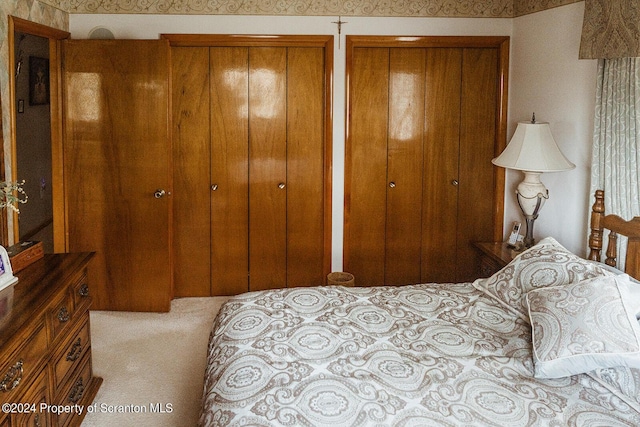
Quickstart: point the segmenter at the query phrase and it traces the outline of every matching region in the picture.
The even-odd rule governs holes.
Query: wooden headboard
[[[595,261],[601,261],[601,252],[603,248],[604,230],[610,230],[605,255],[606,253],[605,263],[616,268],[617,260],[617,248],[616,244],[618,235],[622,235],[628,237],[627,251],[625,261],[625,272],[631,276],[640,280],[640,217],[635,217],[628,221],[614,214],[605,215],[604,198],[604,190],[596,190],[595,195],[595,201],[592,207],[591,218],[589,244],[590,250],[588,258]]]

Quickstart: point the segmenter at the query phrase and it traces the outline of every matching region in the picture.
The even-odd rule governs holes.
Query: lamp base
[[[529,248],[534,245],[533,231],[534,223],[538,216],[538,214],[548,196],[548,191],[544,185],[540,180],[540,172],[535,172],[523,171],[525,176],[524,180],[519,184],[516,191],[518,203],[525,217],[526,225],[526,234],[523,242],[525,247]]]
[[[533,233],[534,223],[536,218],[531,217],[527,216],[525,219],[526,225],[526,234],[523,241],[525,247],[528,248],[532,247],[535,243],[535,241],[533,237]]]

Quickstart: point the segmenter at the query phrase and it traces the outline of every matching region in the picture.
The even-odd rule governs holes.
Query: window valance
[[[630,57],[640,57],[640,6],[637,0],[585,0],[585,9],[579,57],[581,59],[608,59]]]

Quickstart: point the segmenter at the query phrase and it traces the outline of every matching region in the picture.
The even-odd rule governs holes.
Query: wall
[[[508,135],[512,135],[517,122],[530,120],[533,111],[538,121],[549,121],[552,133],[562,151],[577,167],[572,171],[542,174],[542,180],[549,190],[550,198],[542,209],[535,225],[534,236],[537,240],[546,236],[554,236],[559,242],[578,255],[586,256],[589,208],[593,202],[589,193],[592,137],[597,67],[597,60],[579,60],[578,55],[585,2],[581,2],[516,18],[513,25],[509,119],[510,125]],[[521,172],[508,172],[505,206],[514,208],[506,212],[505,225],[518,218],[517,203],[513,197],[517,184],[521,179]]]

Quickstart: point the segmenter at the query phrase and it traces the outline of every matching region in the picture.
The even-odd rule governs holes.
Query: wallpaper
[[[583,0],[390,0],[386,1],[374,0],[255,0],[251,1],[241,0],[40,0],[52,6],[71,13],[99,14],[103,13],[110,14],[126,13],[131,14],[163,14],[270,15],[295,16],[322,16],[326,15],[412,17],[514,17],[576,2]]]
[[[514,0],[514,16],[520,16],[545,10],[561,6],[579,2],[584,0]]]

